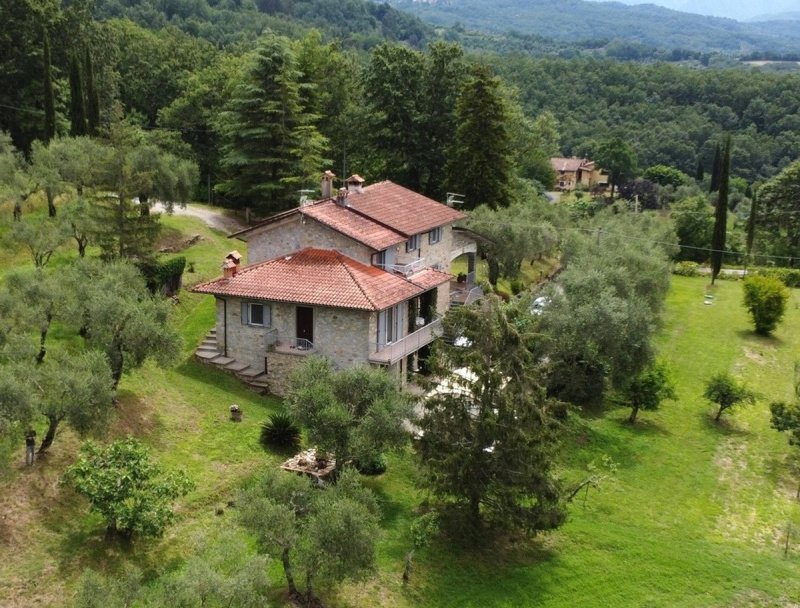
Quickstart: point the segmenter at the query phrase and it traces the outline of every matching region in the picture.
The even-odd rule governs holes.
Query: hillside
[[[437,26],[452,26],[458,24],[464,27],[492,32],[516,31],[525,34],[534,34],[572,42],[594,39],[621,39],[659,48],[682,49],[703,52],[747,53],[755,51],[790,52],[800,50],[800,27],[784,27],[776,30],[771,22],[759,23],[741,23],[734,20],[683,13],[650,4],[630,6],[614,2],[588,2],[581,0],[507,0],[500,2],[487,3],[480,0],[432,0],[425,2],[410,0],[390,0],[390,4],[401,10],[410,12]]]

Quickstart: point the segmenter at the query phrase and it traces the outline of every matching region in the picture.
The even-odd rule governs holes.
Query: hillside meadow
[[[425,496],[415,488],[416,467],[411,452],[390,456],[387,474],[364,480],[379,496],[383,509],[378,569],[370,582],[348,585],[325,599],[333,607],[382,606],[396,607],[627,606],[796,606],[800,596],[800,516],[786,438],[769,428],[768,400],[791,397],[793,365],[800,357],[800,296],[793,290],[786,319],[771,339],[754,335],[741,303],[741,285],[730,280],[718,283],[713,306],[703,305],[706,278],[674,277],[658,345],[673,374],[678,397],[655,412],[642,412],[636,425],[624,423],[628,410],[615,408],[575,414],[564,443],[562,476],[568,485],[585,478],[588,465],[609,457],[617,471],[571,504],[569,522],[557,532],[533,538],[510,538],[471,550],[443,540],[417,555],[410,585],[401,585],[403,557],[410,547],[409,525]],[[229,532],[245,537],[236,524],[235,490],[254,470],[279,463],[281,456],[263,451],[257,440],[261,421],[282,407],[280,400],[251,393],[231,377],[193,362],[192,349],[214,323],[214,300],[183,291],[173,315],[186,343],[180,360],[167,370],[151,364],[123,379],[115,421],[99,440],[135,435],[150,445],[166,468],[184,468],[198,487],[178,504],[178,519],[162,540],[138,542],[128,547],[105,541],[102,522],[88,513],[85,502],[59,483],[64,469],[75,457],[80,440],[65,427],[47,457],[30,469],[24,468],[22,440],[11,467],[0,479],[0,607],[62,606],[74,592],[81,573],[88,567],[114,576],[133,563],[149,577],[178,567],[198,541]],[[191,217],[164,217],[165,239],[179,240],[198,233],[203,239],[182,253],[196,268],[183,278],[187,286],[217,274],[223,254],[242,245]],[[702,399],[703,383],[713,373],[726,369],[742,377],[762,396],[756,405],[733,412],[717,425],[710,420],[713,407]],[[270,569],[276,607],[285,603],[281,570],[276,564]],[[29,263],[25,256],[1,250],[2,269]],[[228,422],[228,407],[235,402],[245,411],[242,424]],[[67,245],[52,264],[64,264],[76,253]]]

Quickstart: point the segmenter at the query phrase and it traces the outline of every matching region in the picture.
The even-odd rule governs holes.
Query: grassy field
[[[562,475],[568,484],[583,477],[588,463],[609,455],[619,466],[615,476],[571,505],[569,522],[558,532],[531,539],[510,539],[497,546],[468,550],[440,543],[418,555],[411,585],[401,586],[402,559],[409,546],[409,524],[423,496],[415,487],[416,467],[410,454],[392,455],[388,473],[365,481],[382,498],[384,532],[379,542],[379,568],[367,583],[346,586],[328,599],[331,606],[454,607],[797,606],[800,599],[800,516],[794,494],[797,485],[788,468],[786,439],[769,428],[767,404],[770,399],[791,397],[793,361],[800,359],[800,295],[794,290],[786,319],[772,339],[755,337],[741,305],[741,286],[735,282],[720,282],[713,306],[702,305],[707,279],[674,277],[659,343],[660,354],[672,368],[679,398],[656,412],[643,412],[635,427],[624,423],[627,410],[611,409],[577,416],[565,443]],[[165,466],[186,469],[198,487],[178,505],[178,521],[162,540],[136,543],[131,549],[105,542],[101,522],[88,514],[84,503],[58,482],[77,451],[78,438],[65,428],[47,459],[26,470],[20,448],[7,481],[0,482],[0,607],[62,606],[86,567],[114,574],[126,563],[135,563],[149,575],[178,566],[197,536],[235,528],[235,509],[228,506],[236,487],[256,468],[277,463],[279,456],[263,452],[257,441],[260,422],[281,403],[248,391],[230,377],[193,362],[190,352],[214,322],[213,299],[183,292],[174,312],[187,346],[182,360],[169,370],[150,365],[123,379],[118,415],[103,440],[132,434],[149,443]],[[239,245],[192,218],[174,217],[163,220],[173,238],[198,233],[203,239],[183,253],[196,267],[185,279],[190,284],[217,274],[223,253]],[[709,421],[712,407],[701,398],[705,378],[723,369],[744,377],[762,396],[757,405],[735,412],[718,426]],[[246,413],[242,424],[229,423],[227,411],[236,402]],[[277,606],[283,597],[280,569],[272,569]],[[788,526],[794,526],[787,558],[783,554]],[[74,254],[67,248],[60,257],[62,263]],[[19,259],[0,252],[0,260]]]

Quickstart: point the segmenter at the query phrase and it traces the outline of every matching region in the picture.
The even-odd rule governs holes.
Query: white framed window
[[[242,307],[241,316],[242,324],[265,327],[271,326],[271,305],[255,302],[242,302]]]
[[[406,253],[418,250],[420,246],[420,241],[419,234],[410,237],[406,243]]]
[[[428,232],[429,240],[429,244],[432,245],[440,242],[442,237],[442,227],[438,227]]]

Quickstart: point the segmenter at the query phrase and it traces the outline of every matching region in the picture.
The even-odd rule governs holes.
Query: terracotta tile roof
[[[413,283],[425,291],[450,281],[453,277],[448,273],[432,269],[426,269],[407,277],[407,280]]]
[[[287,256],[283,256],[257,264],[241,268],[235,276],[227,279],[221,278],[195,286],[192,291],[202,293],[262,300],[375,311],[387,308],[421,294],[426,288],[413,282],[373,266],[365,265],[334,250],[307,248]],[[412,277],[433,273],[447,277],[445,273],[429,270]],[[421,278],[423,285],[432,280],[433,276]]]
[[[347,201],[351,209],[406,236],[417,234],[465,218],[464,213],[389,181],[384,181],[364,187],[361,192],[350,192]]]
[[[574,172],[580,169],[587,170],[592,170],[594,167],[594,162],[584,158],[566,158],[556,157],[550,159],[551,167],[556,171]]]
[[[389,247],[403,242],[407,240],[406,236],[337,204],[332,200],[326,200],[315,204],[304,207],[299,210],[302,214],[312,218],[349,237],[368,246],[376,251],[380,251]]]

